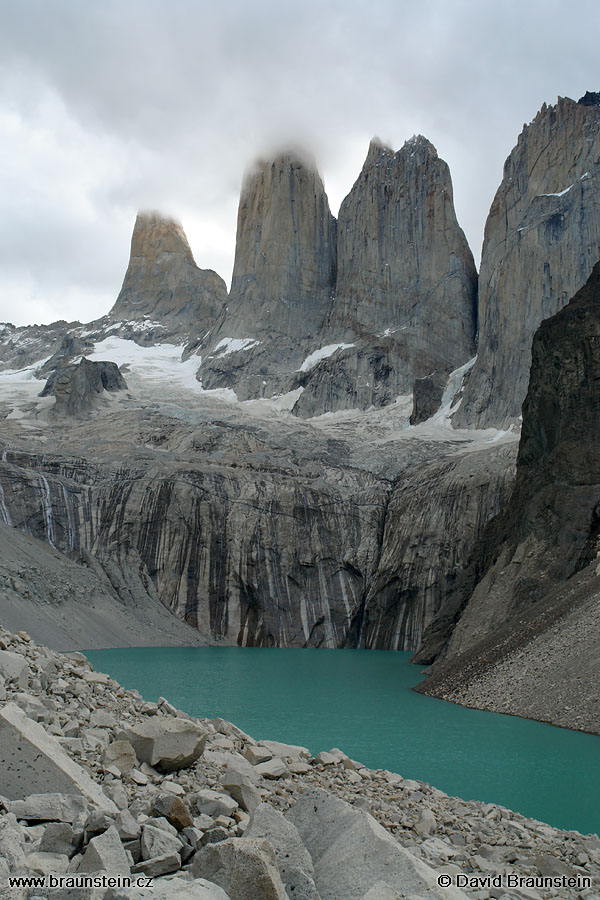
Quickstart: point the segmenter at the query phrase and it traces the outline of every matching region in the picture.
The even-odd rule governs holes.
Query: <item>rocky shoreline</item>
[[[14,635],[0,628],[0,884],[0,898],[136,900],[140,898],[201,898],[205,900],[391,900],[420,898],[530,900],[555,897],[591,900],[600,896],[600,838],[551,827],[495,805],[452,798],[430,786],[387,771],[369,770],[336,749],[313,756],[305,748],[252,738],[227,721],[193,718],[161,698],[157,704],[145,702],[138,692],[125,690],[108,676],[95,672],[82,653],[61,654],[33,643],[25,632]],[[8,887],[8,877],[25,873],[76,879],[95,873],[154,878],[154,888]],[[439,887],[439,877],[446,874],[451,887]],[[509,874],[519,886],[507,886]]]

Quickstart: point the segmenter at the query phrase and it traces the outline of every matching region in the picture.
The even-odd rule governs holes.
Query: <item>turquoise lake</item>
[[[256,739],[274,739],[307,746],[313,754],[336,747],[371,768],[381,768],[432,784],[450,795],[496,803],[561,828],[597,833],[600,829],[600,738],[515,717],[468,709],[414,693],[410,688],[421,680],[421,669],[408,663],[410,654],[387,651],[237,648],[233,647],[183,647],[100,650],[85,653],[96,669],[107,672],[125,687],[138,689],[147,701],[163,696],[176,706],[196,716],[227,718]]]

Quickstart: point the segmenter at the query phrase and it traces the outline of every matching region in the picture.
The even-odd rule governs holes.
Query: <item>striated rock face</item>
[[[584,98],[578,103],[562,97],[555,106],[544,106],[531,124],[525,127],[505,164],[503,178],[492,205],[486,224],[479,283],[479,329],[478,358],[467,383],[463,402],[453,421],[458,426],[499,426],[519,416],[527,390],[533,334],[542,320],[558,312],[585,282],[600,254],[600,106]]]
[[[398,480],[387,507],[381,554],[375,576],[353,626],[353,633],[359,646],[403,650],[418,646],[424,631],[443,605],[445,598],[471,557],[474,538],[507,501],[513,484],[516,446],[509,444],[490,450],[483,450],[417,469]]]
[[[155,212],[138,213],[133,232],[129,264],[120,293],[109,315],[110,321],[143,323],[145,319],[159,324],[164,330],[165,338],[172,330],[195,334],[206,332],[214,323],[226,304],[227,292],[225,283],[214,271],[199,269],[196,265],[184,231],[180,224]]]
[[[298,368],[306,355],[307,340],[315,340],[329,311],[336,273],[336,222],[330,211],[322,180],[313,164],[304,161],[296,154],[284,153],[269,161],[260,161],[246,176],[239,205],[234,268],[226,313],[206,343],[209,353],[203,364],[200,376],[205,387],[231,387],[234,382],[239,397],[269,395],[279,390],[282,375],[288,375]]]
[[[488,516],[494,512],[513,456],[499,447],[471,464],[469,455],[457,459],[455,446],[412,441],[370,444],[363,433],[363,456],[344,440],[327,437],[295,420],[281,432],[276,422],[244,421],[241,411],[233,412],[229,423],[213,416],[204,423],[190,411],[191,424],[163,416],[147,408],[138,413],[119,408],[84,422],[71,421],[64,451],[37,453],[7,449],[0,464],[0,517],[14,528],[29,532],[75,560],[101,569],[121,603],[141,608],[157,599],[207,639],[257,646],[361,646],[415,648]],[[388,452],[396,458],[394,471],[408,470],[395,484],[373,470]],[[439,461],[428,467],[425,485],[418,472],[427,458]]]
[[[69,364],[56,368],[50,376],[40,396],[55,395],[56,401],[51,413],[55,416],[80,416],[92,410],[105,391],[113,393],[127,389],[127,385],[116,363],[108,361],[91,361],[84,357],[78,364]]]
[[[474,353],[477,275],[467,241],[455,218],[450,170],[430,142],[421,136],[409,140],[397,153],[375,141],[371,143],[362,172],[340,208],[338,223],[338,269],[335,297],[322,343],[350,342],[354,346],[337,359],[334,372],[330,360],[313,369],[295,411],[304,416],[336,409],[385,405],[400,394],[411,393],[414,381],[436,370],[447,373],[465,363]]]
[[[600,547],[600,281],[600,262],[584,287],[563,310],[541,324],[533,343],[530,387],[523,408],[523,427],[518,457],[515,488],[510,502],[484,531],[461,589],[455,593],[453,609],[446,609],[445,629],[437,627],[438,648],[453,665],[453,685],[460,688],[514,651],[536,642],[542,656],[554,641],[550,630],[564,618],[574,634],[579,615],[578,655],[597,666],[597,649],[589,655],[589,623],[598,619],[590,598],[598,593],[595,584]],[[561,695],[558,690],[550,699],[538,691],[539,700],[546,705],[546,719],[554,702],[554,721],[574,721],[556,700]],[[443,666],[431,690],[441,691],[449,689]],[[570,670],[570,693],[576,698],[579,667]],[[530,696],[529,715],[537,716],[535,697]],[[534,678],[535,660],[529,659],[529,677]],[[519,672],[514,659],[510,669]],[[499,688],[506,691],[506,678]]]

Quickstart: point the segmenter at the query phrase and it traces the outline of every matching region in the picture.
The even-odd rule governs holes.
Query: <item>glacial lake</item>
[[[313,754],[336,747],[369,767],[386,769],[430,784],[453,796],[495,803],[561,828],[598,833],[600,829],[600,738],[515,717],[469,709],[417,694],[410,689],[422,679],[422,668],[408,664],[409,652],[350,650],[168,647],[98,650],[85,652],[96,669],[108,673],[126,688],[137,689],[146,700],[156,701],[160,695],[194,716],[227,718],[256,739],[272,739],[307,746]]]

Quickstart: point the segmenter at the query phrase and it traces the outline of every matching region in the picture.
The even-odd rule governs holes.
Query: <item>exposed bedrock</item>
[[[577,656],[583,665],[570,668],[569,682],[562,685],[561,692],[572,695],[573,707],[560,703],[559,685],[544,700],[544,690],[537,691],[539,702],[547,705],[542,717],[578,728],[574,712],[578,694],[586,685],[585,670],[591,673],[597,661],[597,622],[598,560],[600,549],[600,271],[599,263],[585,285],[564,309],[540,325],[533,343],[530,387],[523,407],[523,426],[517,462],[517,476],[511,500],[483,532],[464,580],[426,634],[418,659],[422,661],[439,654],[447,660],[433,668],[439,674],[424,690],[441,691],[449,689],[442,675],[452,664],[453,684],[462,695],[470,680],[496,671],[490,667],[510,657],[513,672],[520,673],[519,661],[528,657],[530,679],[552,652],[557,658],[555,626],[562,621],[577,638]],[[528,708],[523,690],[523,702],[514,695],[512,711],[536,717],[541,713],[533,698]],[[498,679],[496,697],[488,684],[488,695],[497,705],[506,701],[507,679]],[[600,709],[596,709],[596,731],[600,726]]]
[[[448,592],[471,557],[475,537],[508,499],[513,483],[516,445],[510,444],[491,449],[469,453],[410,472],[397,482],[388,505],[379,563],[363,605],[353,623],[352,637],[360,645],[368,648],[409,649],[418,646],[425,628],[440,609]]]
[[[127,385],[115,362],[103,361],[91,361],[84,357],[76,364],[69,364],[56,368],[49,377],[40,396],[55,395],[55,405],[50,411],[54,417],[83,415],[93,409],[101,400],[105,392],[114,393],[127,389]]]
[[[504,166],[503,178],[492,204],[486,224],[479,281],[479,322],[478,359],[468,378],[462,404],[453,419],[455,425],[479,427],[499,426],[518,417],[527,391],[533,336],[540,322],[560,310],[587,279],[600,254],[600,107],[560,97],[555,106],[544,106],[530,125],[525,126]]]
[[[120,293],[108,316],[110,322],[124,322],[124,336],[140,335],[140,325],[156,338],[167,338],[171,333],[194,335],[205,332],[212,327],[225,306],[227,299],[226,283],[214,271],[200,269],[196,265],[186,236],[181,225],[177,222],[156,212],[142,212],[137,216],[132,236],[130,258]],[[138,326],[132,335],[127,333],[128,322]]]
[[[293,411],[304,416],[345,408],[380,406],[412,391],[414,381],[437,370],[447,374],[474,356],[477,278],[472,255],[455,215],[450,171],[431,143],[420,135],[406,142],[397,153],[373,140],[361,173],[341,207],[338,220],[338,269],[335,296],[321,344],[328,345],[343,343],[352,345],[315,366],[303,382],[304,390]]]
[[[78,457],[6,451],[0,467],[0,516],[4,522],[45,541],[75,562],[100,567],[103,580],[124,605],[140,608],[147,598],[160,601],[179,618],[195,627],[207,639],[262,646],[360,646],[414,648],[442,601],[447,583],[453,581],[486,519],[493,514],[511,473],[511,451],[501,448],[462,457],[451,456],[427,468],[424,484],[415,467],[395,483],[344,462],[344,446],[332,441],[327,463],[319,446],[311,459],[308,445],[301,453],[263,448],[257,434],[213,424],[201,429],[148,417],[139,425],[135,451],[94,461]],[[89,445],[100,444],[106,431],[101,418],[85,425]],[[128,447],[135,426],[127,426]]]
[[[331,213],[322,180],[314,164],[296,153],[286,152],[269,161],[261,160],[246,174],[239,203],[234,268],[227,308],[217,326],[203,344],[203,364],[199,375],[205,387],[231,387],[234,383],[240,399],[272,394],[286,389],[289,376],[297,370],[317,339],[329,311],[336,273],[336,222]]]

